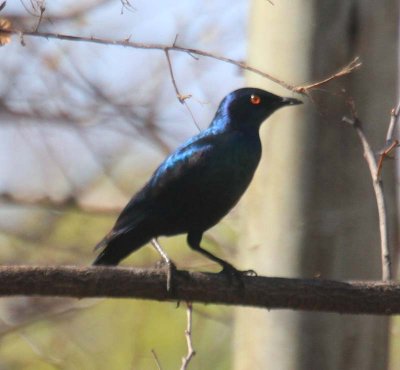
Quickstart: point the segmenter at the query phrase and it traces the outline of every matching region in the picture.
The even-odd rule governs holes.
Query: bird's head
[[[261,89],[255,88],[242,88],[228,94],[221,102],[212,125],[229,127],[242,130],[251,130],[258,129],[262,122],[275,111],[280,108],[285,106],[302,104],[301,101],[293,98],[281,97]]]

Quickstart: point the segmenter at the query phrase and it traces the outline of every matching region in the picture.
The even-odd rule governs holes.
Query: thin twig
[[[380,151],[380,155],[378,163],[377,177],[381,178],[380,177],[381,173],[384,159],[389,156],[392,151],[399,145],[399,140],[394,139],[395,129],[398,123],[400,112],[400,101],[395,108],[391,112],[391,117],[387,131],[385,144],[384,148]]]
[[[72,304],[57,308],[53,311],[45,309],[42,309],[40,313],[36,313],[31,317],[22,322],[15,324],[9,325],[5,324],[0,326],[0,338],[3,338],[8,335],[13,334],[17,332],[24,331],[32,325],[44,320],[56,322],[61,319],[65,319],[65,317],[84,310],[91,309],[99,303],[95,301],[84,306],[82,306],[70,303]]]
[[[172,83],[176,93],[176,95],[178,99],[181,104],[184,104],[185,100],[191,98],[192,95],[188,94],[189,95],[184,95],[179,92],[174,75],[168,49],[166,49],[164,50],[166,57],[167,61],[170,75]],[[175,40],[174,43],[173,45],[175,45]]]
[[[46,9],[41,3],[39,6],[39,9],[40,13],[39,18],[37,24],[35,28],[35,32],[37,32],[43,19],[43,16]]]
[[[361,127],[361,122],[357,116],[353,105],[352,114],[353,118],[343,117],[342,120],[354,127],[363,147],[364,152],[364,156],[368,165],[372,179],[372,182],[378,209],[379,223],[381,246],[382,278],[383,281],[388,281],[392,279],[390,253],[388,243],[388,232],[387,215],[384,195],[382,185],[382,183],[377,175],[378,173],[378,168],[375,156],[373,151]]]
[[[191,98],[192,95],[185,95],[181,94],[179,90],[175,79],[168,49],[164,49],[165,55],[167,60],[168,66],[169,71],[172,83],[175,90],[176,95],[180,103],[184,105],[188,111],[196,127],[200,132],[201,130],[189,106],[187,105],[186,100],[190,98]],[[178,35],[177,34],[173,43],[173,47],[175,47]]]
[[[33,340],[25,333],[19,333],[19,336],[28,344],[31,349],[39,358],[46,363],[53,365],[52,367],[58,369],[56,368],[61,369],[61,365],[65,362],[63,360],[52,353],[48,353],[51,351],[46,351],[42,349],[41,345],[39,344],[37,340]]]
[[[185,336],[187,344],[187,354],[186,356],[182,358],[182,364],[180,370],[186,370],[191,360],[196,353],[193,347],[192,336],[192,304],[191,302],[187,302],[187,307],[186,311],[187,315],[187,326],[185,332]]]
[[[269,74],[251,66],[244,62],[225,57],[217,54],[198,49],[178,46],[175,39],[173,44],[169,45],[153,43],[147,43],[133,42],[128,38],[124,40],[116,40],[93,37],[76,36],[72,35],[48,32],[30,31],[24,31],[13,29],[6,29],[2,28],[0,31],[6,34],[18,34],[24,46],[24,36],[47,38],[45,39],[55,39],[76,42],[85,42],[113,46],[118,46],[129,47],[137,49],[155,50],[164,51],[169,58],[168,52],[173,51],[186,53],[191,56],[197,55],[222,61],[236,66],[242,69],[252,72],[270,80],[287,89],[302,94],[307,95],[309,89],[318,87],[331,81],[336,78],[341,77],[350,73],[362,65],[357,57],[336,73],[318,82],[304,86],[294,86],[283,81]]]
[[[147,43],[133,42],[128,38],[124,40],[116,40],[93,37],[76,36],[72,35],[48,32],[30,31],[22,31],[14,29],[1,29],[1,32],[8,34],[18,34],[22,40],[27,36],[62,40],[76,42],[85,42],[113,46],[120,46],[140,49],[166,51],[173,51],[186,53],[189,55],[197,55],[222,61],[239,67],[257,74],[274,82],[287,89],[294,91],[295,87],[275,77],[256,68],[250,66],[243,62],[239,61],[216,54],[198,49],[182,47],[175,44],[171,45],[152,43]]]
[[[156,353],[154,349],[151,349],[151,352],[157,366],[158,370],[162,370],[161,364]]]
[[[381,173],[384,159],[389,156],[394,149],[399,146],[399,140],[393,140],[390,144],[386,144],[389,145],[381,151],[377,166],[377,176],[380,180],[381,176]]]
[[[188,105],[186,101],[185,100],[184,105],[186,108],[191,117],[192,120],[194,124],[200,133],[201,129],[193,113]]]
[[[330,76],[320,81],[307,85],[299,86],[294,88],[293,91],[296,92],[303,94],[307,94],[310,89],[314,89],[323,85],[333,80],[347,75],[351,73],[355,70],[359,68],[362,64],[359,59],[359,57],[356,57],[347,65],[343,67],[337,72]]]
[[[400,103],[399,101],[396,107],[396,108],[391,111],[391,117],[387,133],[386,138],[386,144],[391,143],[393,140],[395,129],[396,126],[398,122],[400,113]]]

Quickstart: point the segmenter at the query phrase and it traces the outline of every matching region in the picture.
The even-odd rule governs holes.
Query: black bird
[[[261,144],[259,134],[259,128],[263,121],[275,111],[284,106],[302,104],[298,99],[281,97],[257,88],[241,88],[227,95],[221,102],[214,118],[207,129],[190,139],[165,159],[142,189],[131,199],[118,218],[113,228],[96,247],[103,249],[93,263],[95,265],[115,265],[130,254],[157,237],[187,233],[187,242],[191,248],[221,265],[224,271],[233,274],[239,273],[232,265],[203,249],[200,244],[204,232],[220,221],[239,200],[251,181],[261,156]]]

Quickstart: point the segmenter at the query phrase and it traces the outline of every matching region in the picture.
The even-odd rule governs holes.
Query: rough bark
[[[94,267],[49,266],[42,267],[34,266],[1,266],[0,271],[0,296],[58,296],[82,298],[108,297],[117,298],[135,298],[168,301],[172,300],[219,304],[250,306],[271,309],[282,308],[312,311],[327,311],[340,313],[371,314],[388,315],[400,313],[400,284],[366,281],[341,282],[318,279],[298,279],[244,276],[240,282],[220,274],[179,271],[174,272],[171,291],[166,290],[167,274],[161,269],[145,269]]]

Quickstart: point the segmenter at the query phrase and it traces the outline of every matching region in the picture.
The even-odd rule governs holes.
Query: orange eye
[[[251,95],[250,100],[251,103],[255,105],[257,105],[261,103],[261,98],[257,95]]]

